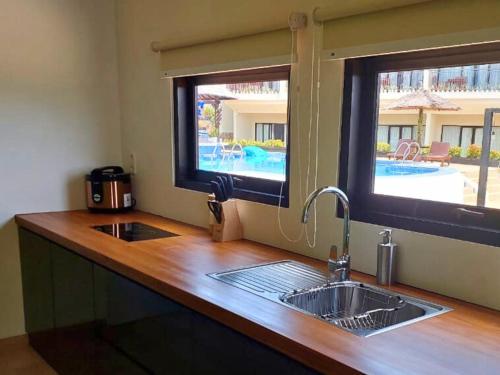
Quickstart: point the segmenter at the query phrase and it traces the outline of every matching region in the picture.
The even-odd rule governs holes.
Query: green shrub
[[[490,160],[500,160],[500,151],[496,150],[492,150],[491,152],[490,150]]]
[[[452,146],[454,147],[450,147],[449,151],[449,155],[452,157],[460,157],[461,155],[462,150],[461,147],[457,146]]]
[[[390,152],[391,151],[391,147],[390,144],[382,142],[377,142],[377,152],[386,153]]]
[[[272,148],[284,148],[286,147],[285,143],[281,140],[277,139],[274,139],[268,140],[264,142],[253,140],[245,140],[247,139],[236,140],[232,140],[227,143],[231,146],[235,144],[239,144],[243,147],[250,146],[254,146]]]
[[[481,147],[475,144],[471,144],[467,149],[467,158],[478,159],[480,158],[481,154]]]
[[[278,139],[272,139],[264,142],[264,146],[267,147],[280,148],[284,148],[285,146],[284,142],[282,140]]]
[[[218,137],[219,133],[218,129],[214,127],[211,127],[208,132],[209,137]]]
[[[429,154],[430,152],[430,147],[426,146],[421,148],[421,153],[420,151],[421,155],[423,155],[424,156]]]

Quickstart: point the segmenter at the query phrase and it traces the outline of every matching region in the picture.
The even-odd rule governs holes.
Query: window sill
[[[444,237],[487,245],[495,246],[499,246],[500,242],[500,231],[492,229],[488,229],[472,225],[466,225],[454,224],[426,218],[418,218],[402,215],[370,211],[353,207],[351,214],[351,219],[360,222],[390,227],[420,233]],[[338,217],[343,217],[340,211]]]
[[[270,205],[278,206],[280,203],[280,199],[279,195],[277,195],[241,188],[235,188],[233,198],[259,203]],[[212,192],[209,183],[193,180],[178,180],[175,184],[176,188],[177,187],[200,192],[204,192],[208,194]],[[281,207],[288,208],[289,206],[289,200],[287,196],[283,196],[281,200]]]

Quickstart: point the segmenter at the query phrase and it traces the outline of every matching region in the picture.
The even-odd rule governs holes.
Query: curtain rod
[[[204,44],[226,41],[267,33],[284,30],[286,29],[297,30],[305,27],[307,22],[307,17],[305,13],[292,12],[288,19],[288,23],[284,22],[282,23],[277,23],[272,27],[262,30],[263,29],[251,31],[244,33],[232,32],[234,33],[225,33],[216,37],[208,37],[204,36],[196,38],[188,42],[181,42],[172,40],[160,42],[161,41],[153,41],[151,44],[152,51],[159,52],[191,47]]]
[[[313,18],[314,22],[319,23],[330,20],[332,20],[370,13],[394,8],[398,8],[421,3],[428,2],[434,0],[364,0],[365,4],[357,2],[357,6],[348,1],[342,3],[335,6],[322,7],[316,8],[313,12]]]

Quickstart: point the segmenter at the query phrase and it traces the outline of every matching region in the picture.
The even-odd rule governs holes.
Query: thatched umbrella
[[[420,90],[406,95],[400,98],[385,108],[388,110],[410,110],[414,109],[418,110],[417,137],[417,142],[422,146],[422,138],[424,118],[424,110],[436,110],[441,111],[445,110],[456,111],[460,110],[461,108],[448,100],[426,90]]]

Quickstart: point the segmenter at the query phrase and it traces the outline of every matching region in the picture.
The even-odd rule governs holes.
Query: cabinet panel
[[[189,309],[133,281],[121,276],[43,238],[21,229],[20,233],[21,255],[26,322],[31,344],[59,374],[217,374],[309,374],[314,372],[291,359],[199,313]]]
[[[44,239],[30,232],[20,228],[19,230],[20,254],[22,274],[23,294],[26,332],[31,333],[44,331],[52,329],[54,325],[51,261],[50,256],[50,243]]]
[[[51,250],[54,299],[55,327],[66,327],[84,323],[95,321],[94,310],[93,271],[93,266],[91,262],[55,244],[51,244]]]
[[[99,305],[103,306],[103,295],[106,301],[101,311],[105,311],[105,316],[100,327],[100,336],[106,341],[110,343],[146,369],[156,374],[177,374],[190,373],[191,345],[191,311],[138,284],[102,267],[95,265],[96,294],[101,298]]]

